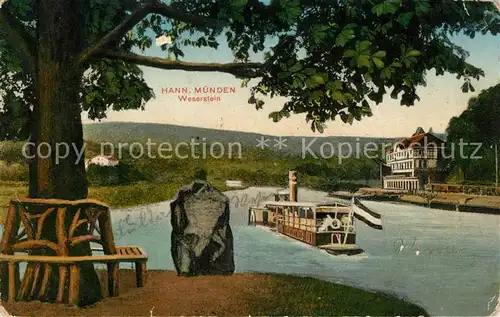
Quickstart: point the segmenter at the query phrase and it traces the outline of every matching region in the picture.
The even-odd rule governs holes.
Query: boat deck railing
[[[355,232],[354,226],[352,225],[348,226],[353,229],[353,231],[349,231],[349,229],[343,230],[333,229],[335,230],[320,231],[318,230],[320,226],[315,223],[315,224],[300,223],[292,221],[286,221],[285,219],[281,218],[277,218],[277,221],[273,223],[278,224],[285,225],[289,227],[307,231],[309,232],[322,233],[322,232],[329,233],[341,233],[354,234]]]

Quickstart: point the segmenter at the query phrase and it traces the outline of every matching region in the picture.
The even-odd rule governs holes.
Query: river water
[[[367,254],[351,257],[336,257],[260,227],[247,226],[249,204],[276,190],[268,188],[252,188],[241,191],[225,192],[231,199],[231,225],[234,237],[234,253],[237,272],[272,272],[311,276],[325,280],[393,294],[405,298],[426,308],[431,315],[446,316],[485,316],[491,313],[496,305],[500,288],[500,217],[495,215],[471,214],[429,209],[421,207],[372,202],[363,202],[369,207],[382,215],[384,230],[375,230],[357,220],[357,242]],[[112,214],[116,245],[138,245],[143,247],[149,255],[148,268],[175,270],[170,253],[170,234],[169,202],[129,209],[115,210]],[[323,202],[327,199],[324,193],[300,189],[299,201]],[[399,253],[402,244],[404,248]]]

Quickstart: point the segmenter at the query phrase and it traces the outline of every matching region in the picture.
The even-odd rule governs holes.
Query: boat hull
[[[292,238],[313,246],[316,246],[316,236],[314,232],[309,231],[284,225],[279,225],[277,231],[278,232]]]
[[[332,255],[356,255],[360,254],[365,251],[356,244],[343,244],[339,243],[331,244],[316,245],[316,233],[304,230],[283,225],[284,226],[278,226],[277,232],[294,239],[317,248],[323,250]]]

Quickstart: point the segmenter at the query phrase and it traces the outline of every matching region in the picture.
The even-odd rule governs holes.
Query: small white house
[[[119,164],[119,160],[112,156],[98,155],[92,158],[87,160],[85,164],[86,169],[87,168],[91,165],[106,166],[116,166]]]
[[[228,187],[236,187],[238,188],[243,187],[242,181],[234,180],[226,180],[225,185]]]

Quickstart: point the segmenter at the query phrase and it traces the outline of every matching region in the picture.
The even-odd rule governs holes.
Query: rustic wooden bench
[[[49,281],[53,269],[57,268],[59,275],[59,282],[56,301],[60,303],[66,302],[78,305],[80,297],[80,265],[84,263],[107,263],[109,296],[115,296],[119,295],[119,262],[126,262],[135,263],[136,279],[137,287],[141,287],[145,284],[147,255],[142,248],[131,246],[115,246],[111,224],[109,207],[101,202],[89,199],[73,201],[51,199],[47,200],[23,198],[11,201],[5,223],[2,240],[0,244],[1,282],[2,301],[38,299],[43,299],[47,296]],[[102,245],[102,255],[74,256],[74,251],[85,246],[84,242],[94,242]],[[21,283],[19,276],[19,262],[29,263]],[[47,231],[55,232],[53,239],[47,239],[43,234],[47,235]],[[47,230],[47,223],[56,227],[51,230]],[[26,254],[17,254],[22,251]],[[92,250],[87,250],[90,255]]]

